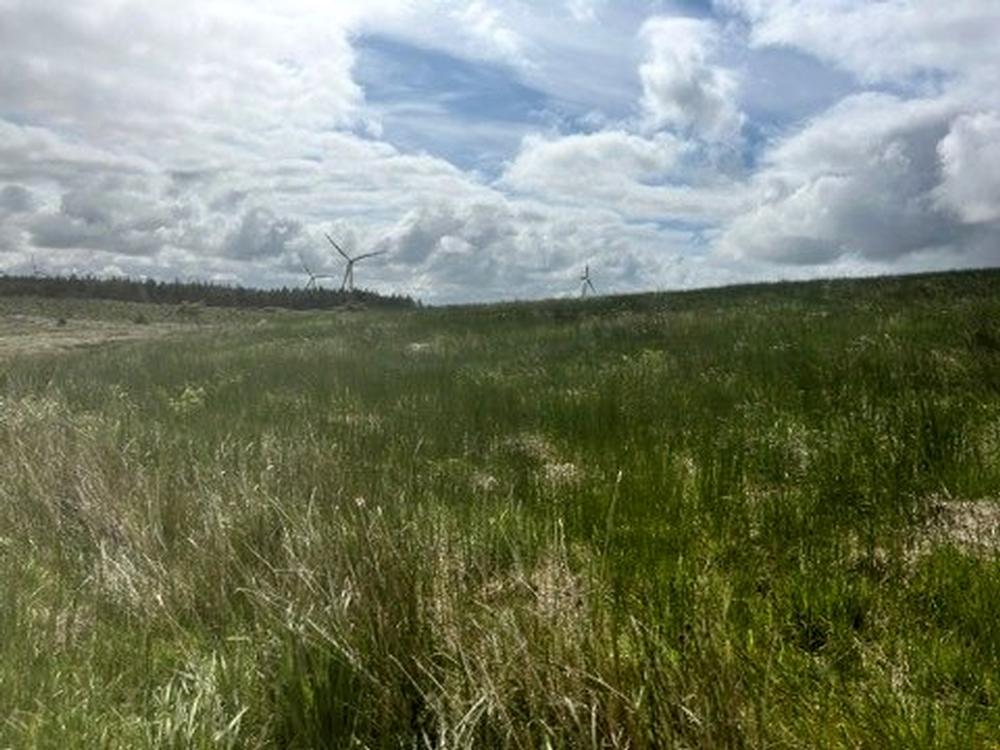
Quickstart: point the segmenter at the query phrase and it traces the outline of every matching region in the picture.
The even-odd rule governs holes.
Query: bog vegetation
[[[0,747],[121,748],[837,748],[996,748],[1000,742],[1000,273],[777,285],[679,294],[459,309],[231,316],[157,337],[68,352],[17,355],[0,365]]]

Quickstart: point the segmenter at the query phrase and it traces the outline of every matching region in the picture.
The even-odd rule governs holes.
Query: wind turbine
[[[317,280],[327,278],[335,278],[330,274],[314,274],[308,266],[300,256],[300,260],[303,269],[308,276],[309,279],[305,286],[306,290],[318,288]]]
[[[32,276],[35,278],[48,278],[48,273],[43,270],[39,268],[34,255],[31,255]]]
[[[383,254],[388,251],[377,251],[361,254],[353,257],[347,254],[333,239],[328,233],[325,236],[331,244],[347,262],[341,286],[341,291],[353,291],[354,287],[354,266],[356,262],[371,257]]]
[[[580,276],[581,286],[581,298],[586,297],[588,293],[588,289],[592,293],[596,295],[596,290],[590,278],[589,264],[585,266],[584,273]]]

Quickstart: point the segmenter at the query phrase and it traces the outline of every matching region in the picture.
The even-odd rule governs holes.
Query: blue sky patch
[[[494,63],[465,60],[440,51],[430,50],[385,37],[367,36],[357,40],[354,77],[364,90],[367,102],[379,114],[383,128],[383,138],[406,150],[421,151],[445,158],[460,167],[492,173],[515,154],[522,138],[527,132],[544,128],[547,121],[560,116],[561,104],[545,94],[519,81],[514,71]]]

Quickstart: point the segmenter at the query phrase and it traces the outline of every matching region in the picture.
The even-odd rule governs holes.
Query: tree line
[[[132,302],[170,304],[191,303],[217,307],[254,308],[276,307],[299,310],[330,309],[353,305],[383,308],[410,308],[419,306],[419,302],[405,295],[384,295],[371,291],[358,289],[347,291],[319,288],[291,288],[287,287],[264,289],[199,281],[164,281],[132,279],[127,277],[105,278],[90,276],[6,276],[0,276],[0,296],[33,296],[50,298],[101,299]]]

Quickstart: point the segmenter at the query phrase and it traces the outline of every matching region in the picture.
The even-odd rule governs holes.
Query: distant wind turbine
[[[584,273],[580,276],[581,286],[581,298],[586,297],[589,292],[596,295],[596,290],[590,278],[589,264],[585,266]]]
[[[305,286],[306,290],[318,288],[317,282],[319,279],[334,278],[334,276],[329,274],[314,274],[309,267],[300,256],[300,261],[303,269],[309,278]]]
[[[329,234],[325,234],[326,237],[330,243],[347,262],[341,286],[341,291],[353,291],[354,287],[354,267],[355,263],[367,258],[383,254],[388,251],[383,250],[366,253],[351,257],[337,244]]]
[[[34,255],[31,255],[32,276],[36,278],[48,278],[48,273],[40,268],[37,263]]]

